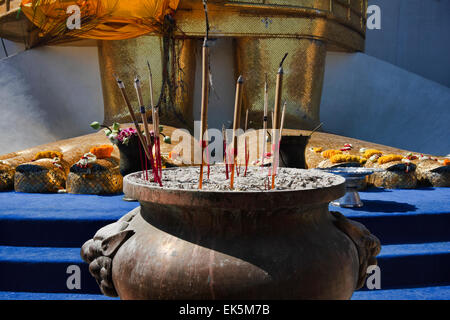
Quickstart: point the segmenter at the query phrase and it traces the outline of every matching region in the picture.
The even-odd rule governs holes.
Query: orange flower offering
[[[363,157],[368,159],[372,157],[374,155],[379,155],[381,156],[383,152],[375,149],[369,149],[364,152]]]
[[[383,156],[378,159],[378,164],[382,165],[383,164],[395,161],[401,161],[403,158],[404,157],[400,155],[396,155],[393,154],[389,155]]]
[[[323,150],[322,155],[323,157],[329,159],[336,155],[342,154],[342,151],[338,150],[335,150],[332,149],[324,151]]]
[[[450,164],[450,159],[445,159],[444,161],[444,165],[447,166],[449,166]]]
[[[90,153],[94,154],[98,159],[103,159],[110,158],[114,148],[112,145],[102,145],[100,146],[91,148]]]
[[[43,152],[39,152],[35,155],[34,160],[35,161],[42,159],[51,159],[58,158],[62,160],[63,159],[63,155],[61,152],[55,151],[41,151]]]
[[[332,157],[331,157],[330,161],[333,163],[355,162],[357,162],[362,164],[366,162],[367,160],[364,158],[359,157],[361,156],[347,155],[341,154],[337,154]]]

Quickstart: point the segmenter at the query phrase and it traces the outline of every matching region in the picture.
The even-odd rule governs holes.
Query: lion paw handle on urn
[[[359,270],[358,283],[356,289],[357,290],[363,287],[367,276],[367,268],[371,265],[377,265],[377,261],[376,256],[380,253],[381,247],[379,239],[370,232],[363,224],[346,218],[345,216],[338,212],[331,212],[331,213],[335,219],[334,223],[336,227],[346,234],[354,243],[357,249],[359,258]]]
[[[117,250],[135,233],[134,230],[130,229],[129,224],[138,212],[139,208],[127,214],[116,222],[106,226],[101,229],[95,234],[94,238],[87,241],[81,248],[81,256],[83,260],[89,264],[89,270],[91,274],[96,280],[103,294],[107,296],[114,297],[118,296],[112,280],[112,261]]]

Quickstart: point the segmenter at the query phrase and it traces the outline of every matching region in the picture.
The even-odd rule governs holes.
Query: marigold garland
[[[34,160],[35,161],[42,159],[51,159],[58,158],[62,160],[63,159],[63,155],[61,152],[57,151],[42,151],[40,152],[39,152],[35,155]]]
[[[351,155],[338,154],[331,157],[330,161],[333,163],[355,162],[361,163],[362,164],[366,162],[368,160],[365,158],[363,158],[359,156]]]
[[[382,151],[375,149],[368,149],[367,151],[366,149],[363,155],[363,157],[368,159],[372,157],[374,155],[382,155],[383,153]]]
[[[98,159],[103,159],[110,158],[113,151],[114,151],[114,147],[111,145],[102,145],[100,146],[91,148],[90,151],[90,153],[94,154]]]
[[[343,151],[330,149],[322,152],[322,157],[329,159],[336,155],[339,155],[343,153],[341,152]]]
[[[378,164],[380,164],[380,165],[395,161],[401,161],[403,158],[404,157],[400,155],[396,155],[393,154],[389,155],[383,156],[378,159]]]

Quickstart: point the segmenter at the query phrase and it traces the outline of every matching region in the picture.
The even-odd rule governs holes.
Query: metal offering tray
[[[382,169],[375,169],[352,167],[339,167],[335,168],[326,168],[321,170],[344,177],[346,180],[346,193],[343,197],[330,203],[334,206],[349,208],[358,208],[364,205],[360,198],[358,191],[358,188],[361,184],[362,180],[364,180],[366,176],[370,175],[376,172],[382,171]]]

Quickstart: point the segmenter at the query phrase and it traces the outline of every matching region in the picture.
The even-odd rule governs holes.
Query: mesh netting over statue
[[[76,165],[76,164],[71,167],[70,172],[67,178],[67,192],[74,194],[116,194],[122,192],[123,182],[123,178],[119,170],[119,159],[111,157],[107,159],[100,159],[89,168],[82,168]]]
[[[66,178],[66,173],[64,169],[61,165],[57,165],[50,159],[41,159],[33,162],[20,165],[16,169],[14,180],[14,188],[16,192],[33,193],[54,193],[65,188]]]

